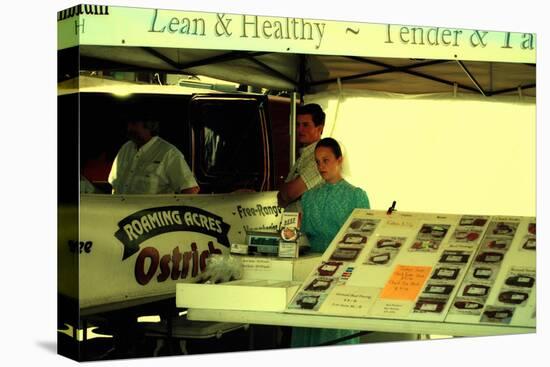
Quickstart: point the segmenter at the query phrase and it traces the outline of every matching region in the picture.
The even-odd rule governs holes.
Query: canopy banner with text
[[[536,34],[472,29],[332,21],[290,17],[278,17],[238,14],[215,13],[93,5],[79,5],[58,12],[58,50],[79,45],[92,45],[224,50],[260,51],[290,53],[379,57],[412,58],[530,63],[536,63]]]

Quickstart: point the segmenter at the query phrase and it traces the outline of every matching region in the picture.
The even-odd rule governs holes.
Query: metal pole
[[[289,133],[290,140],[289,145],[290,149],[289,162],[289,171],[294,164],[296,159],[295,155],[296,151],[296,97],[297,93],[292,91],[291,97],[290,104],[291,102],[290,110]]]
[[[487,96],[485,92],[479,83],[466,67],[462,61],[458,60],[455,61],[458,63],[458,64],[466,74],[478,90],[483,96]]]
[[[493,63],[491,62],[489,62],[489,85],[490,91],[492,94],[493,90]]]

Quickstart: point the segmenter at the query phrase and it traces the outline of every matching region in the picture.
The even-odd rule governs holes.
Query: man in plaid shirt
[[[286,211],[301,211],[300,202],[300,198],[305,191],[309,190],[322,183],[323,179],[319,173],[317,167],[314,153],[316,144],[321,138],[325,121],[325,114],[322,109],[318,104],[307,104],[298,108],[296,118],[297,139],[301,146],[300,155],[291,169],[284,183],[280,188],[278,194],[278,202],[279,206],[286,208]]]

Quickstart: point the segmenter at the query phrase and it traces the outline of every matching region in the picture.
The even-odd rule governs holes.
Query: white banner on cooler
[[[134,195],[130,196],[82,195],[80,203],[80,238],[76,241],[60,234],[59,263],[79,268],[78,272],[60,271],[61,277],[78,274],[80,308],[84,308],[142,298],[174,294],[177,282],[192,282],[205,268],[206,260],[210,255],[228,252],[232,243],[244,243],[247,229],[265,230],[279,228],[282,209],[277,207],[276,192],[210,195]],[[61,279],[59,289],[60,293],[75,297],[64,284],[74,284],[74,279]],[[80,242],[86,246],[77,246]]]

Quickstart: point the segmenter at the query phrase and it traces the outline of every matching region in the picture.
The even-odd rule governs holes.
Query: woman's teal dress
[[[343,179],[334,184],[325,183],[303,194],[301,201],[303,211],[302,230],[308,237],[313,252],[324,252],[328,247],[341,227],[355,208],[363,208],[370,209],[369,199],[365,191],[348,183]],[[348,330],[313,328],[292,328],[291,347],[299,347],[314,346],[358,332],[353,330]],[[358,337],[337,344],[356,344],[360,342]]]

